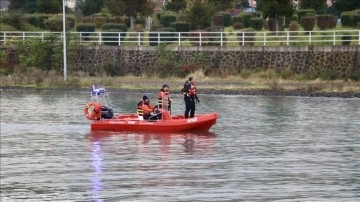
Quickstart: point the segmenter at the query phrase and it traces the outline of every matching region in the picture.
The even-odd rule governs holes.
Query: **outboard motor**
[[[101,113],[100,118],[105,119],[110,119],[114,116],[113,111],[111,107],[111,103],[109,95],[105,88],[102,88],[98,85],[96,84],[92,86],[91,97],[92,101],[97,102],[102,104]]]
[[[113,116],[113,110],[110,108],[106,106],[102,106],[101,113],[101,118],[106,119],[111,119]]]

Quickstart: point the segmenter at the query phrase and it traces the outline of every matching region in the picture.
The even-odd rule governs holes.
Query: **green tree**
[[[94,14],[100,12],[101,10],[104,6],[104,0],[77,0],[76,5],[76,9],[81,10],[82,12],[85,16],[89,16]]]
[[[167,3],[165,6],[166,9],[169,10],[177,12],[181,10],[186,8],[187,5],[186,0],[172,0],[172,1]]]
[[[227,9],[232,8],[233,5],[235,1],[233,0],[224,0],[218,1],[220,0],[209,0],[209,3],[213,4],[215,7],[216,11],[226,11]]]
[[[215,11],[215,7],[211,4],[210,4],[205,0],[206,1],[198,0],[194,0],[190,4],[188,0],[188,6],[185,12],[186,17],[186,21],[191,24],[191,27],[195,29],[203,29],[210,26],[213,15]]]
[[[126,16],[136,17],[138,13],[139,15],[146,16],[151,15],[153,12],[153,5],[151,1],[145,0],[118,0],[124,2],[126,6],[125,13]]]
[[[259,7],[262,12],[263,16],[263,18],[267,18],[267,17],[271,18],[275,18],[284,16],[287,17],[291,17],[293,14],[294,13],[294,9],[292,4],[292,0],[258,0]]]
[[[125,2],[117,0],[105,0],[104,3],[105,6],[110,13],[115,16],[121,16],[125,14],[125,9],[126,7]]]
[[[62,10],[62,0],[50,0],[52,1],[46,0],[36,0],[36,1],[38,8],[38,12],[41,13],[46,13],[51,14],[60,13]]]
[[[338,0],[334,2],[335,8],[341,12],[345,11],[349,11],[357,9],[360,9],[360,1],[358,0]]]
[[[110,12],[112,14],[118,16],[125,15],[131,17],[137,17],[138,14],[143,16],[147,16],[152,14],[153,12],[153,4],[151,1],[145,0],[104,0],[104,3],[107,8]]]
[[[317,0],[318,1],[311,0],[301,0],[299,5],[300,9],[311,9],[315,10],[316,13],[318,13],[324,10],[325,6],[325,1],[323,0],[319,0],[321,1]]]
[[[37,68],[41,69],[45,71],[53,70],[57,70],[57,69],[61,63],[62,55],[62,45],[59,41],[59,37],[54,35],[50,35],[44,38],[46,39],[43,41],[36,39],[31,39],[24,41],[17,42],[15,43],[18,50],[18,54],[20,62],[20,68],[23,73],[29,73],[34,69],[32,68]]]
[[[10,0],[9,10],[20,10],[24,13],[33,13],[37,12],[37,7],[36,0]]]
[[[292,4],[292,0],[260,0],[258,3],[260,9],[263,15],[263,19],[269,18],[274,19],[276,24],[275,26],[275,30],[271,30],[271,31],[275,31],[282,30],[280,25],[282,24],[282,20],[285,18],[290,18],[293,14],[295,11]]]

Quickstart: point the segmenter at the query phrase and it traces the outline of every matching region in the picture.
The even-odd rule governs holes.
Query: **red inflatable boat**
[[[159,109],[154,116],[156,116],[157,120],[143,120],[143,117],[136,114],[122,114],[114,116],[111,106],[110,97],[104,88],[97,88],[94,84],[91,94],[92,101],[85,106],[84,113],[87,119],[91,120],[91,131],[128,131],[151,132],[168,132],[191,131],[207,131],[215,124],[217,119],[220,116],[216,113],[200,114],[195,115],[195,117],[185,119],[183,115],[175,115],[171,116],[168,110],[163,109]]]
[[[140,120],[137,114],[124,114],[114,117],[110,119],[102,119],[95,121],[91,122],[91,130],[96,131],[147,131],[160,132],[193,131],[206,131],[210,129],[216,122],[217,118],[219,117],[217,113],[199,114],[192,118],[185,119],[183,115],[170,116],[169,112],[165,110],[161,110],[161,119],[157,120]]]

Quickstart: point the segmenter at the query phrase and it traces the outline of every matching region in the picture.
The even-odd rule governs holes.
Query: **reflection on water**
[[[209,155],[217,150],[216,134],[209,132],[189,132],[167,133],[149,133],[151,132],[142,133],[112,132],[106,131],[91,131],[85,137],[91,146],[91,162],[93,169],[93,173],[90,178],[91,185],[91,195],[93,201],[102,201],[101,195],[103,192],[103,180],[109,187],[109,181],[106,179],[102,179],[102,172],[108,172],[114,168],[104,164],[106,156],[115,152],[116,158],[127,159],[118,165],[119,175],[123,174],[133,176],[131,179],[125,176],[124,185],[119,185],[119,188],[128,189],[146,190],[150,186],[173,186],[177,179],[174,175],[181,165],[176,165],[174,157],[192,155],[196,153]],[[143,177],[138,176],[138,171],[144,172]],[[158,175],[163,176],[161,180],[155,180],[160,177]],[[138,170],[133,173],[134,166]],[[116,150],[107,150],[110,147]],[[157,175],[148,174],[153,172]]]
[[[195,153],[196,149],[200,150],[204,147],[210,148],[214,149],[216,142],[216,134],[210,131],[188,132],[157,133],[145,132],[143,133],[139,132],[133,133],[135,132],[122,132],[100,131],[90,131],[86,136],[86,138],[92,141],[98,143],[95,145],[99,145],[99,142],[104,141],[102,142],[113,141],[110,139],[119,139],[124,142],[122,142],[119,144],[130,141],[137,144],[136,146],[142,148],[153,145],[153,144],[160,145],[160,150],[164,155],[172,151],[170,147],[174,144],[183,145],[185,153]],[[196,148],[196,142],[198,143]]]
[[[94,140],[96,141],[92,141],[91,145],[92,151],[92,160],[91,158],[94,175],[90,178],[90,181],[92,185],[92,193],[93,201],[102,201],[99,197],[99,193],[102,189],[101,175],[102,169],[102,154],[101,147],[99,143],[99,140]]]
[[[50,92],[0,91],[1,98],[0,191],[0,201],[358,201],[360,178],[359,172],[360,140],[359,132],[360,124],[360,99],[281,97],[233,96],[201,95],[201,102],[197,107],[197,113],[216,111],[221,115],[216,124],[209,132],[201,133],[186,132],[178,133],[138,133],[90,131],[90,122],[83,116],[83,109],[89,98],[89,92]],[[143,95],[135,94],[111,93],[115,113],[134,113],[137,101]],[[173,114],[183,114],[184,104],[181,95],[173,95]],[[157,95],[147,94],[154,100]]]

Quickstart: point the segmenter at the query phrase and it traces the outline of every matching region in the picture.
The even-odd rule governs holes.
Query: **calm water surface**
[[[89,122],[83,115],[83,110],[89,99],[89,92],[53,92],[1,91],[1,201],[360,201],[360,99],[287,97],[200,95],[201,103],[197,105],[197,112],[202,113],[213,111],[219,112],[220,117],[216,125],[208,133],[174,133],[170,134],[98,132],[91,132]],[[111,93],[112,105],[115,113],[126,113],[135,112],[136,104],[143,94],[127,94]],[[173,113],[182,113],[184,106],[181,95],[174,95]],[[148,94],[154,103],[156,95]]]

